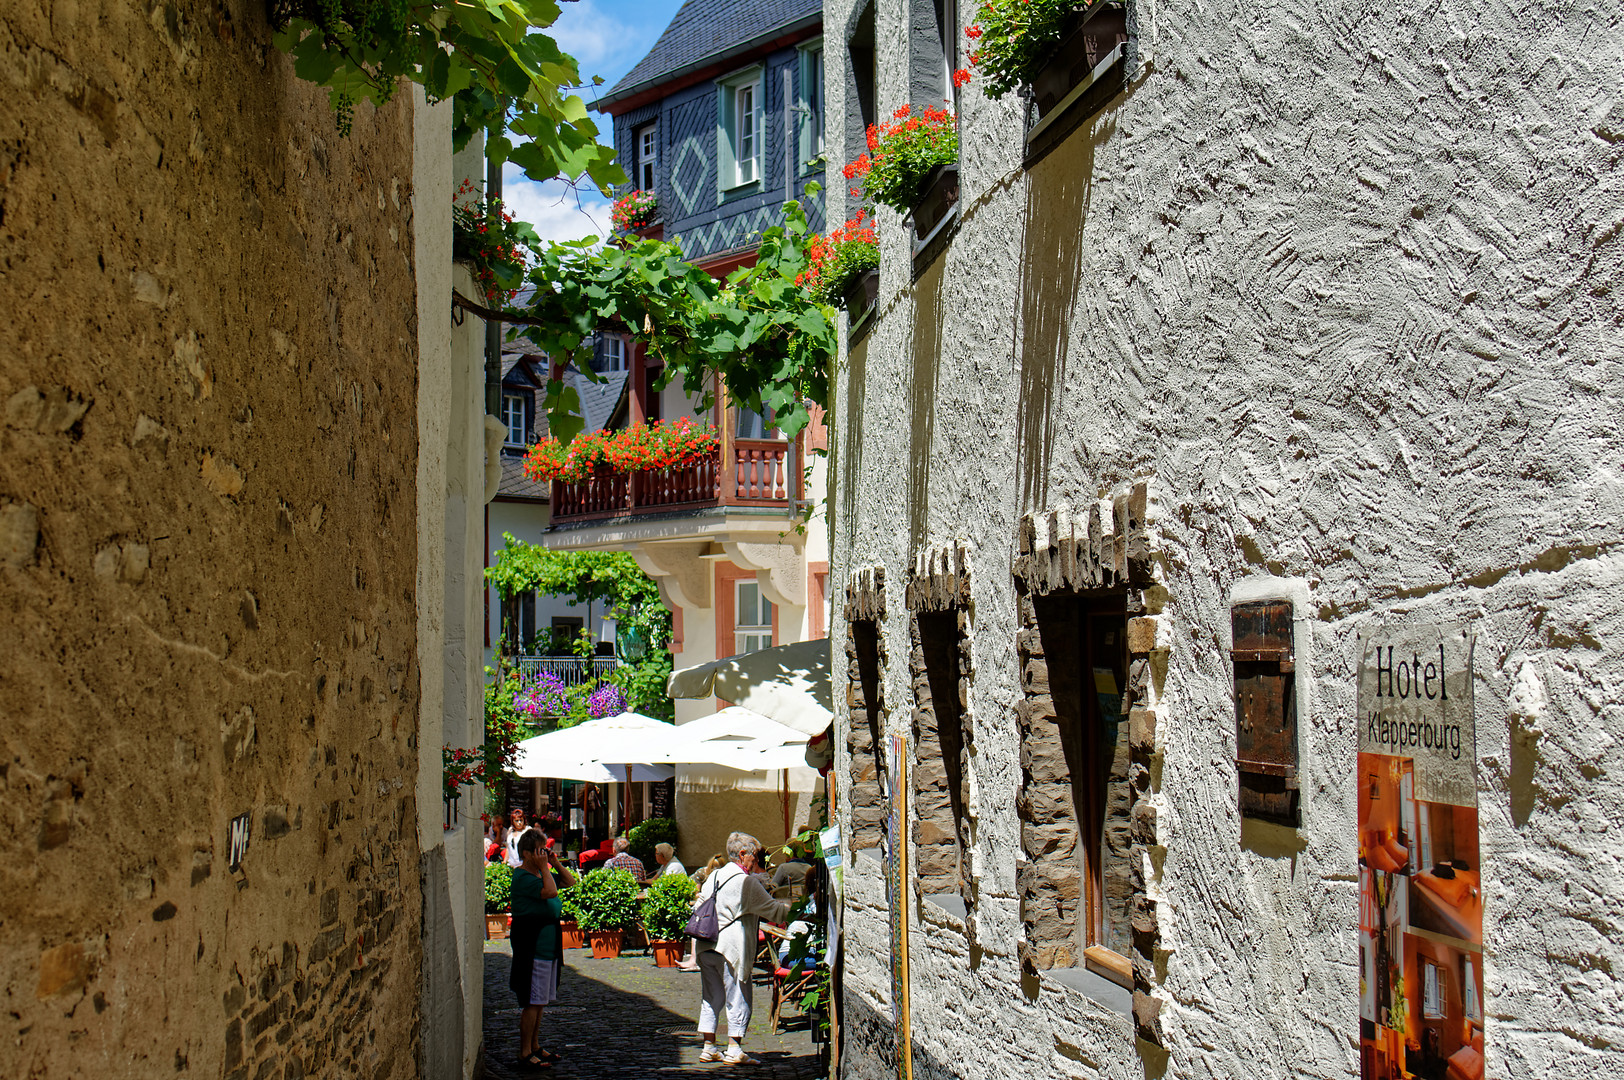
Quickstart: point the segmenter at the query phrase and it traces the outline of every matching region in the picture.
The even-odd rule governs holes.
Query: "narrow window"
[[[611,335],[601,335],[595,340],[592,364],[593,370],[599,373],[619,372],[626,370],[626,345],[624,339]]]
[[[1079,840],[1075,855],[1082,902],[1077,911],[1074,944],[1091,970],[1124,985],[1131,984],[1130,947],[1133,882],[1131,844],[1131,791],[1127,717],[1121,713],[1128,665],[1126,645],[1126,598],[1122,592],[1058,593],[1033,599],[1060,743],[1070,780],[1071,801]]]
[[[516,594],[502,601],[502,637],[511,644],[516,652],[529,654],[537,649],[535,616],[536,610],[536,598],[533,590]]]
[[[1468,955],[1463,958],[1463,987],[1464,1013],[1467,1018],[1474,1021],[1482,1021],[1476,977],[1476,966],[1472,957]]]
[[[757,107],[755,82],[751,82],[735,88],[735,118],[737,181],[740,186],[757,180],[758,168],[757,156],[759,152],[759,115]]]
[[[913,674],[917,706],[914,721],[918,765],[914,774],[914,834],[921,894],[944,907],[953,908],[965,895],[970,874],[965,863],[968,846],[968,792],[966,786],[964,712],[966,689],[961,653],[962,635],[960,611],[953,609],[916,615]]]
[[[773,604],[761,593],[759,585],[753,578],[735,582],[735,643],[736,653],[741,654],[772,647],[772,634]]]
[[[651,192],[656,190],[656,172],[658,157],[657,124],[649,124],[638,129],[637,138],[637,178],[639,190]]]
[[[806,134],[802,142],[803,159],[809,161],[824,153],[824,121],[825,78],[824,71],[824,48],[820,43],[803,49],[803,103],[805,112]]]
[[[864,4],[860,14],[853,22],[847,45],[849,67],[848,100],[856,105],[855,115],[849,108],[846,116],[846,160],[851,161],[867,151],[866,130],[876,122],[876,106],[875,19],[873,2]]]
[[[503,394],[503,421],[506,428],[506,443],[511,446],[525,446],[527,441],[527,431],[525,401],[524,396],[519,394]]]
[[[866,618],[849,621],[850,653],[855,669],[848,669],[848,701],[850,712],[848,747],[851,759],[852,850],[878,847],[881,843],[884,809],[879,776],[883,760],[879,637],[878,624]]]
[[[1439,966],[1434,961],[1426,960],[1423,964],[1423,1017],[1429,1019],[1440,1018],[1444,1016]]]
[[[735,438],[744,439],[776,439],[778,435],[769,414],[739,407],[735,413]]]

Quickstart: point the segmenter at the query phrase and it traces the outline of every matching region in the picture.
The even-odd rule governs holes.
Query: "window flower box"
[[[1072,107],[1082,102],[1101,103],[1121,90],[1126,67],[1124,54],[1128,40],[1125,5],[1107,0],[1066,14],[1056,43],[1034,71],[1029,84],[1029,147],[1038,141],[1066,115],[1079,121],[1093,110],[1085,105],[1076,111]]]
[[[922,181],[920,199],[908,214],[914,231],[913,253],[917,258],[954,218],[959,198],[959,172],[957,163],[934,166]]]
[[[879,273],[877,268],[868,270],[853,279],[846,289],[843,302],[848,315],[848,325],[850,330],[855,330],[864,323],[874,310],[877,301],[879,282]]]

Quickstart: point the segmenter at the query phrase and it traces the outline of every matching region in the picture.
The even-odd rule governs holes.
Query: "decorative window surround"
[[[847,581],[844,611],[848,668],[846,693],[849,715],[847,746],[851,761],[851,784],[846,800],[851,809],[850,834],[852,851],[880,846],[885,808],[879,774],[882,759],[885,706],[883,698],[883,678],[886,662],[883,628],[885,617],[884,567],[873,567],[855,571]],[[873,670],[865,676],[861,649],[871,647]]]
[[[910,616],[909,678],[916,704],[912,719],[915,754],[912,834],[918,891],[923,898],[950,896],[960,899],[964,911],[974,907],[969,779],[973,724],[969,703],[973,668],[971,648],[971,586],[968,556],[962,545],[921,553],[912,569],[904,600]],[[952,679],[954,700],[948,710],[939,709],[936,698],[946,679]],[[952,650],[948,657],[937,655],[934,673],[926,658],[937,650]]]
[[[1169,720],[1158,701],[1172,633],[1167,618],[1159,614],[1167,594],[1155,578],[1153,502],[1148,482],[1142,481],[1075,516],[1064,510],[1025,515],[1020,525],[1013,571],[1018,597],[1017,649],[1022,675],[1023,698],[1017,708],[1021,739],[1022,787],[1017,799],[1025,859],[1016,876],[1025,931],[1017,949],[1024,969],[1029,973],[1079,964],[1075,921],[1053,916],[1055,910],[1076,909],[1077,853],[1081,839],[1072,803],[1072,781],[1056,721],[1034,598],[1056,593],[1125,588],[1127,613],[1130,779],[1132,790],[1132,1011],[1138,1038],[1165,1048],[1159,1015],[1166,996],[1157,994],[1155,971],[1167,906],[1149,888],[1151,849],[1162,847],[1158,830],[1158,798],[1151,784],[1151,765],[1157,750],[1157,728]]]

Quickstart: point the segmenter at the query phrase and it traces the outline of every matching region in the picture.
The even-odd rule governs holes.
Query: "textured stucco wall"
[[[339,137],[324,92],[301,83],[270,42],[262,3],[9,5],[0,22],[0,401],[0,548],[0,806],[0,995],[11,1023],[0,1051],[0,1076],[417,1076],[421,954],[417,782],[416,328],[412,100],[357,110],[353,135]],[[248,813],[253,835],[239,874],[228,869],[227,822]]]
[[[1167,1076],[1355,1076],[1358,1029],[1353,693],[1357,635],[1388,615],[1468,621],[1478,633],[1475,677],[1485,918],[1488,1075],[1586,1077],[1624,1071],[1613,971],[1624,958],[1617,849],[1623,560],[1619,546],[1620,336],[1624,34],[1616,8],[1183,4],[1139,5],[1141,65],[1129,90],[1031,170],[1022,170],[1019,103],[964,88],[961,229],[941,262],[913,283],[899,217],[882,209],[881,321],[841,362],[832,486],[835,596],[855,568],[886,566],[889,726],[907,724],[905,569],[920,548],[962,542],[974,570],[975,860],[981,903],[973,935],[927,908],[911,942],[915,1074],[1139,1077],[1162,1066],[1137,1054],[1130,1022],[1044,976],[1023,984],[1018,968],[1015,596],[1009,573],[1022,513],[1085,504],[1136,478],[1153,477],[1170,635],[1157,785],[1164,856],[1150,889],[1161,901]],[[1304,820],[1300,835],[1241,827],[1236,804],[1227,607],[1235,584],[1267,575],[1301,579],[1307,589]],[[860,854],[848,876],[848,1076],[886,1076],[889,979],[884,895],[878,866]],[[908,66],[903,2],[878,3],[880,116],[902,103]],[[848,80],[831,72],[829,116],[845,116]],[[826,24],[851,26],[853,3],[833,0]],[[830,217],[849,217],[851,199],[836,185]]]

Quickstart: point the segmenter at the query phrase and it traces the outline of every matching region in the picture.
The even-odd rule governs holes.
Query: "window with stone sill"
[[[880,775],[883,770],[882,736],[883,724],[880,641],[879,625],[870,619],[853,619],[848,622],[848,679],[847,696],[850,719],[848,750],[851,760],[851,789],[848,800],[852,812],[851,839],[853,850],[879,847],[882,839],[884,812]]]
[[[525,396],[520,394],[504,394],[502,402],[503,410],[503,422],[506,429],[505,444],[511,446],[526,446],[528,431]]]
[[[1030,705],[1047,700],[1052,711],[1044,735],[1057,740],[1058,746],[1025,746],[1022,757],[1031,774],[1025,794],[1035,836],[1046,850],[1038,874],[1053,905],[1048,940],[1033,943],[1049,949],[1054,966],[1082,966],[1121,985],[1131,986],[1131,922],[1134,888],[1131,817],[1134,794],[1131,788],[1127,717],[1122,709],[1128,669],[1125,594],[1121,591],[1059,592],[1034,598],[1042,677],[1030,665],[1024,677]]]
[[[735,581],[735,640],[736,654],[743,654],[771,647],[773,643],[773,604],[761,592],[760,587],[754,578]]]
[[[963,918],[970,898],[968,789],[966,763],[969,740],[966,722],[968,696],[967,613],[961,607],[916,613],[912,621],[912,655],[910,665],[915,701],[913,732],[917,763],[913,771],[913,833],[917,880],[921,896]]]

